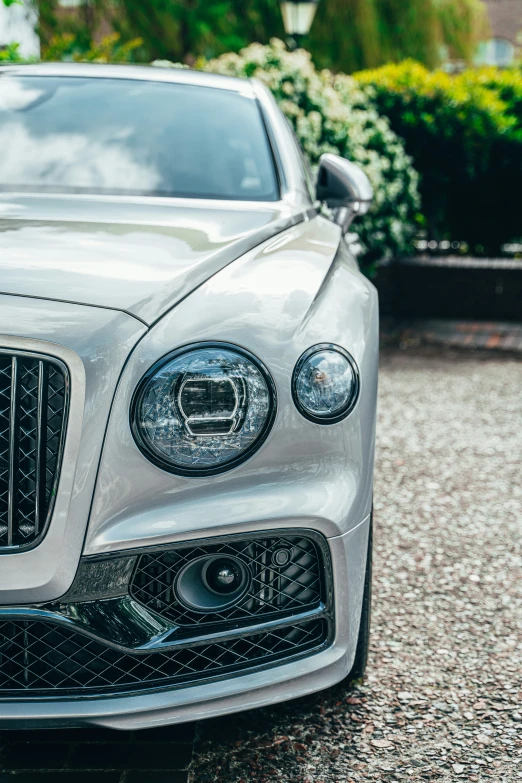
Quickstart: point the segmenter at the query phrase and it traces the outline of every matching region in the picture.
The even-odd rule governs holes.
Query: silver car
[[[359,270],[351,248],[350,222],[369,208],[373,192],[365,175],[351,163],[329,154],[322,157],[315,187],[292,131],[268,91],[260,83],[184,70],[126,66],[50,64],[0,67],[0,724],[4,726],[103,726],[135,729],[213,716],[301,696],[362,674],[367,657],[371,579],[372,493],[378,352],[377,292]]]

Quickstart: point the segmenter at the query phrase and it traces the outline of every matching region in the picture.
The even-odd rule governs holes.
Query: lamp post
[[[280,0],[281,10],[285,31],[289,37],[289,42],[290,48],[294,49],[298,47],[299,40],[309,32],[316,12],[319,0]]]

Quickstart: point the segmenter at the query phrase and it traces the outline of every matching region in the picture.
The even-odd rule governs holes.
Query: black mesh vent
[[[0,352],[0,547],[20,547],[31,545],[43,534],[53,502],[59,472],[63,437],[66,425],[67,381],[65,368],[60,364],[44,358]]]
[[[254,618],[264,621],[269,615],[296,614],[318,606],[324,599],[324,571],[323,556],[317,543],[308,536],[286,536],[280,537],[223,541],[219,543],[195,545],[142,555],[139,559],[131,584],[131,593],[136,600],[158,613],[173,620],[177,625],[200,625],[228,620],[239,620]],[[245,597],[235,606],[212,614],[203,614],[189,610],[177,600],[174,588],[177,575],[186,563],[202,556],[215,554],[236,556],[241,558],[252,574],[251,588]],[[285,566],[278,566],[276,553],[281,551],[288,552],[289,560]]]
[[[0,696],[29,696],[37,692],[43,695],[66,691],[84,693],[90,690],[98,693],[160,687],[165,685],[186,684],[206,678],[225,675],[261,665],[265,666],[304,655],[320,648],[327,640],[328,627],[325,621],[319,619],[296,625],[260,632],[242,638],[174,649],[170,651],[139,654],[122,653],[71,629],[44,621],[13,621],[0,623]]]

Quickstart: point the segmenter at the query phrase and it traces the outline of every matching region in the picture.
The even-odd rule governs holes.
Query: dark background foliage
[[[68,33],[76,37],[78,45],[88,49],[103,33],[118,32],[124,41],[139,37],[143,44],[134,56],[141,60],[167,59],[191,63],[198,57],[210,58],[229,51],[237,51],[252,42],[268,43],[272,37],[283,38],[284,33],[278,0],[132,0],[87,0],[76,10],[59,8],[57,0],[36,0],[40,14],[40,34],[45,47],[56,34]],[[323,0],[319,5],[311,34],[301,42],[309,50],[318,66],[346,72],[412,57],[430,67],[437,65],[444,51],[468,60],[479,37],[485,33],[485,13],[481,0]]]
[[[413,164],[420,175],[420,193],[428,238],[438,240],[463,240],[469,244],[472,251],[479,255],[498,255],[503,243],[519,239],[522,234],[520,211],[520,184],[522,177],[522,75],[518,69],[500,72],[492,69],[466,71],[455,77],[440,71],[430,72],[416,62],[408,61],[404,63],[361,72],[354,75],[380,112],[387,116],[394,131],[405,140],[406,152],[413,157]]]

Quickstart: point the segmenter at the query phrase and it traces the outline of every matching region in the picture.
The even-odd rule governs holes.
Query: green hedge
[[[490,66],[467,70],[457,77],[458,82],[464,85],[480,86],[494,92],[505,104],[505,113],[516,120],[516,124],[513,128],[514,132],[522,137],[522,72],[521,68],[501,69]]]
[[[0,50],[0,64],[17,63],[24,62],[19,52],[19,43],[14,42],[1,49]]]
[[[445,239],[466,241],[472,252],[480,254],[498,254],[503,243],[519,239],[522,235],[522,211],[520,207],[520,191],[522,179],[522,77],[519,71],[499,71],[491,68],[466,71],[456,77],[440,71],[430,72],[416,62],[405,62],[355,74],[355,78],[380,113],[387,116],[395,132],[405,140],[406,149],[420,175],[420,192],[428,236],[437,240]]]

